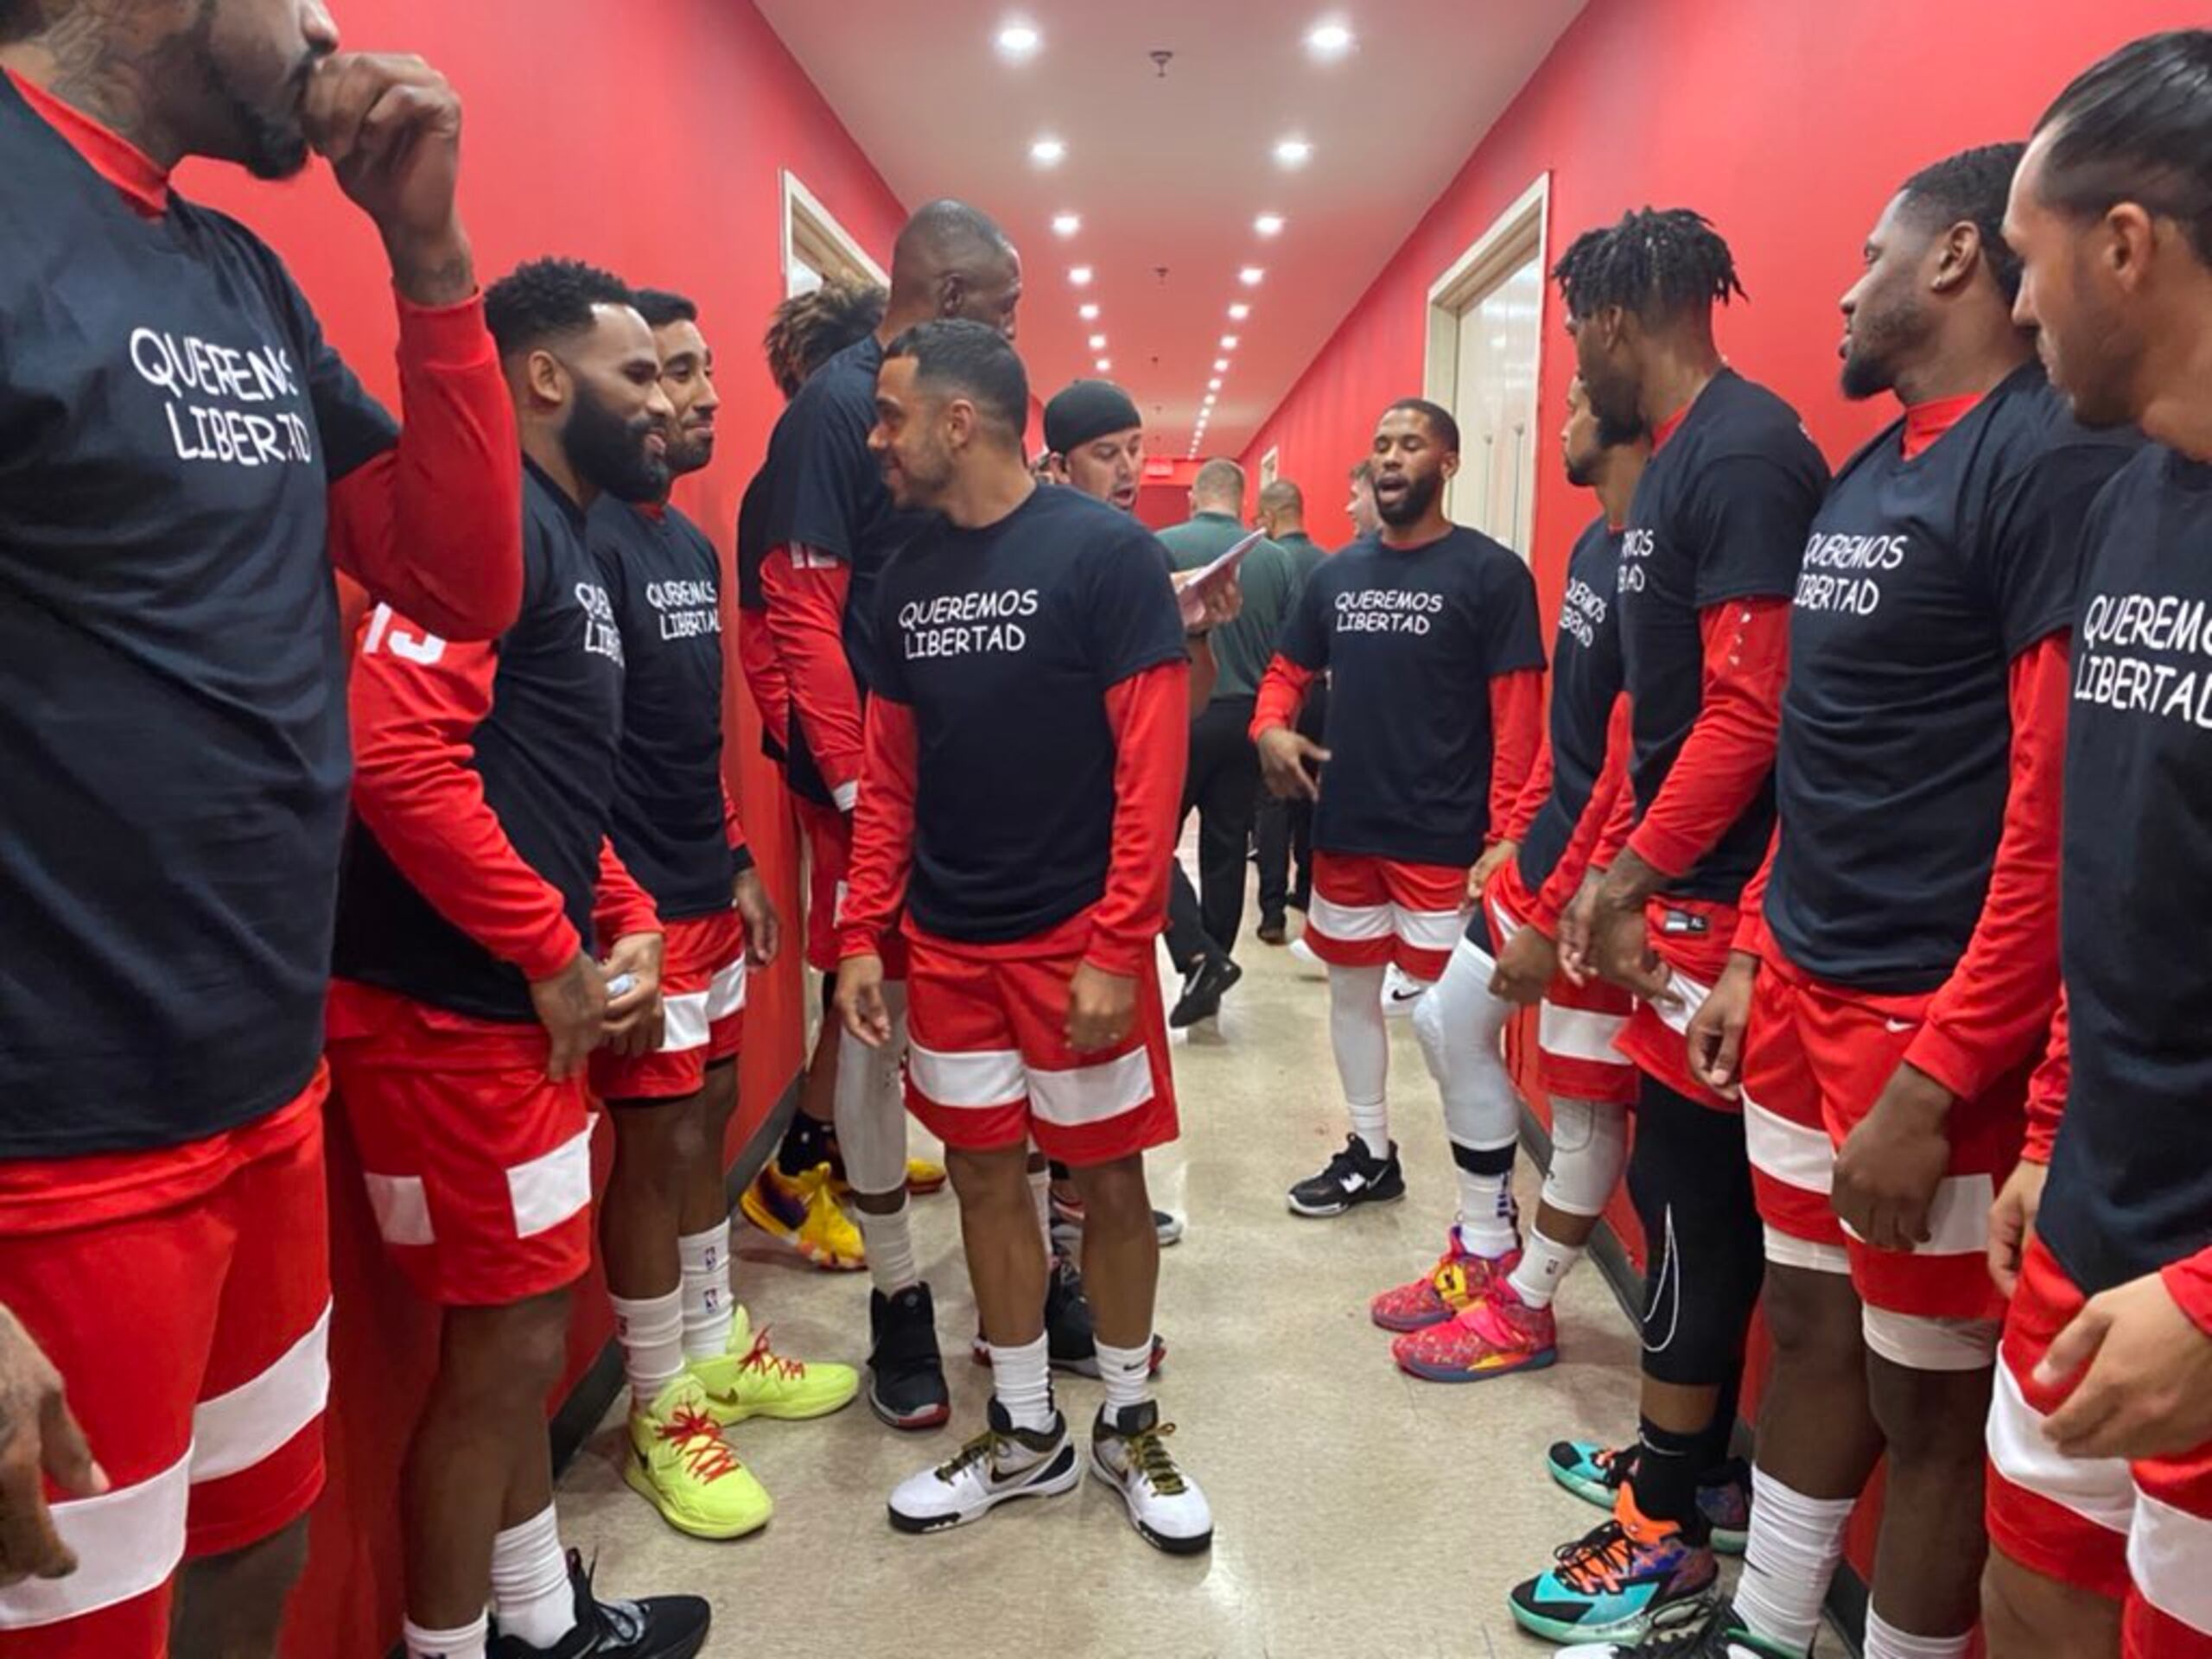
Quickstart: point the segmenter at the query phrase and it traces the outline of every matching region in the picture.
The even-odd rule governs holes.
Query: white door
[[[1542,271],[1534,254],[1518,264],[1459,313],[1452,411],[1462,429],[1461,466],[1446,508],[1455,522],[1480,531],[1526,556],[1533,530],[1535,466],[1538,437],[1537,383]]]

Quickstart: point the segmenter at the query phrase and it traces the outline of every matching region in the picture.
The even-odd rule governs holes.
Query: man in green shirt
[[[1288,800],[1262,790],[1257,803],[1255,828],[1261,918],[1257,936],[1268,945],[1282,945],[1287,939],[1287,909],[1306,909],[1311,889],[1311,804],[1304,799]],[[1306,532],[1304,496],[1298,484],[1281,479],[1262,486],[1258,496],[1257,526],[1288,556],[1294,575],[1294,597],[1329,552]],[[1300,720],[1300,730],[1319,741],[1320,712],[1325,706],[1325,690],[1316,686]],[[1291,880],[1294,852],[1296,882]]]
[[[1243,601],[1240,615],[1214,629],[1211,638],[1219,672],[1211,701],[1194,722],[1184,809],[1198,812],[1201,917],[1205,942],[1170,938],[1170,950],[1186,976],[1183,994],[1170,1022],[1180,1028],[1217,1014],[1223,994],[1241,974],[1230,958],[1242,926],[1246,865],[1259,791],[1258,757],[1248,734],[1257,692],[1299,581],[1291,555],[1269,540],[1248,552],[1238,571]],[[1243,538],[1245,474],[1235,462],[1216,458],[1201,467],[1191,489],[1192,519],[1160,533],[1179,569],[1197,569],[1217,559]]]

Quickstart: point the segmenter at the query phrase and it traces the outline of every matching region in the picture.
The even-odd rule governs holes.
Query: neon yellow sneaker
[[[784,1175],[772,1160],[741,1196],[740,1209],[750,1224],[785,1242],[817,1266],[830,1271],[855,1271],[866,1266],[864,1245],[857,1228],[839,1206],[832,1189],[830,1166],[825,1162],[795,1179]]]
[[[724,1356],[690,1362],[689,1369],[704,1389],[709,1411],[717,1423],[726,1426],[756,1416],[788,1421],[806,1420],[827,1415],[846,1407],[856,1395],[860,1380],[854,1368],[842,1364],[806,1363],[785,1358],[771,1350],[766,1327],[753,1333],[745,1307],[736,1309],[731,1342]]]
[[[633,1455],[624,1469],[626,1483],[653,1505],[671,1527],[691,1536],[715,1540],[734,1539],[765,1528],[772,1514],[772,1498],[721,1438],[704,1387],[688,1370],[671,1381],[646,1410],[632,1410],[629,1427]]]

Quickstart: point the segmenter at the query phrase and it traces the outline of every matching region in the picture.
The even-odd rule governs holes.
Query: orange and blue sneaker
[[[1556,1325],[1551,1309],[1529,1307],[1505,1278],[1494,1280],[1487,1297],[1465,1307],[1452,1319],[1397,1337],[1392,1343],[1392,1357],[1402,1370],[1425,1380],[1450,1382],[1474,1382],[1550,1366],[1557,1359]]]
[[[1517,1248],[1502,1257],[1485,1257],[1464,1249],[1457,1225],[1447,1230],[1447,1249],[1433,1268],[1421,1279],[1377,1294],[1370,1303],[1370,1316],[1376,1325],[1396,1332],[1415,1332],[1447,1322],[1489,1295],[1492,1284],[1501,1284],[1519,1265],[1522,1253]]]
[[[1554,1568],[1513,1589],[1508,1599],[1510,1614],[1523,1629],[1555,1643],[1633,1643],[1644,1637],[1662,1611],[1679,1603],[1700,1600],[1713,1588],[1718,1570],[1710,1544],[1694,1542],[1680,1525],[1644,1516],[1637,1508],[1632,1486],[1621,1487],[1613,1518],[1580,1540],[1559,1549]]]
[[[741,1194],[739,1208],[749,1224],[785,1243],[817,1267],[832,1271],[854,1271],[867,1266],[861,1235],[834,1196],[831,1167],[826,1161],[795,1178],[785,1174],[772,1159]]]
[[[1599,1509],[1612,1510],[1623,1484],[1633,1472],[1638,1452],[1636,1445],[1609,1448],[1596,1441],[1561,1441],[1548,1448],[1547,1469],[1558,1485]],[[1700,1511],[1710,1528],[1713,1548],[1719,1555],[1741,1556],[1746,1550],[1751,1497],[1749,1466],[1740,1459],[1732,1459],[1700,1478],[1697,1500]]]

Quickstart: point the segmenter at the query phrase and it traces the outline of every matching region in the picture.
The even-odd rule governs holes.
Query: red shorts
[[[322,1136],[328,1077],[320,1070],[307,1091],[270,1116],[221,1135],[162,1151],[0,1165],[0,1296],[61,1372],[71,1408],[113,1487],[101,1497],[55,1503],[56,1526],[80,1563],[71,1577],[0,1589],[0,1652],[13,1659],[155,1659],[167,1651],[169,1576],[181,1560],[225,1554],[267,1539],[306,1514],[323,1488],[330,1282]]]
[[[1929,997],[1869,995],[1821,984],[1770,954],[1757,982],[1743,1056],[1742,1102],[1755,1189],[1769,1237],[1769,1257],[1784,1265],[1849,1274],[1868,1308],[1922,1319],[1996,1321],[2005,1311],[1986,1268],[1987,1221],[1997,1188],[2018,1162],[2023,1135],[2027,1067],[1953,1114],[1951,1161],[1929,1214],[1931,1238],[1911,1251],[1876,1250],[1847,1232],[1830,1204],[1836,1154],[1876,1102],[1919,1031]],[[1980,1338],[1986,1356],[1994,1329]]]
[[[2006,1319],[1988,1428],[1987,1529],[1992,1544],[2013,1562],[2046,1578],[2124,1603],[2123,1653],[2126,1659],[2205,1659],[2212,1651],[2212,1444],[2176,1460],[2068,1459],[2045,1439],[2042,1425],[2069,1390],[2038,1387],[2033,1369],[2086,1300],[2039,1241],[2030,1247]]]
[[[1065,1039],[1069,982],[1081,962],[1087,929],[1078,923],[1033,943],[1038,954],[1008,955],[1008,947],[969,947],[918,932],[910,933],[908,1104],[916,1117],[950,1147],[982,1153],[1033,1141],[1046,1157],[1077,1167],[1114,1161],[1174,1141],[1179,1128],[1164,1009],[1156,976],[1147,969],[1137,976],[1137,1013],[1130,1036],[1112,1051],[1077,1054]]]
[[[806,934],[808,963],[816,972],[834,976],[841,964],[841,943],[838,930],[846,894],[849,868],[851,824],[846,813],[800,798],[794,802],[806,840],[809,865],[809,895]],[[906,978],[906,953],[904,938],[896,930],[881,942],[887,977],[894,981]]]
[[[1675,1003],[1670,1007],[1638,1001],[1617,1043],[1618,1050],[1641,1071],[1686,1097],[1716,1110],[1734,1112],[1735,1103],[1707,1089],[1691,1074],[1688,1065],[1687,1025],[1727,966],[1738,916],[1733,906],[1695,899],[1661,898],[1646,905],[1649,941],[1669,972]]]
[[[591,1261],[591,1120],[583,1077],[553,1084],[544,1074],[550,1039],[540,1027],[473,1020],[357,983],[338,982],[331,992],[328,1050],[335,1085],[357,1141],[371,1205],[387,1249],[419,1294],[439,1306],[505,1306],[566,1287],[585,1275]]]
[[[741,915],[733,907],[705,916],[681,918],[664,924],[663,986],[666,1020],[664,1040],[658,1052],[632,1058],[603,1048],[593,1056],[591,1072],[593,1091],[608,1102],[680,1100],[696,1094],[703,1087],[708,1066],[734,1058],[741,1046],[747,988],[746,935]]]
[[[1618,1053],[1616,1045],[1636,1005],[1630,994],[1600,980],[1580,986],[1561,972],[1547,987],[1539,1009],[1537,1035],[1539,1080],[1548,1095],[1598,1103],[1633,1105],[1638,1089],[1637,1072]],[[1492,941],[1501,950],[1522,929],[1534,904],[1515,861],[1508,861],[1493,876],[1484,893],[1484,908]]]
[[[1458,867],[1407,862],[1370,855],[1338,854],[1316,849],[1313,860],[1313,887],[1305,935],[1306,942],[1326,964],[1346,967],[1376,967],[1394,963],[1416,981],[1440,980],[1464,931],[1467,910],[1467,870]]]

